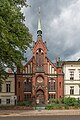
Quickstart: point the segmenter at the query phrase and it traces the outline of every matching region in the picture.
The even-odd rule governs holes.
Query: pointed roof
[[[39,14],[38,23],[38,27],[37,34],[38,36],[42,36],[42,32],[41,21],[41,17],[40,10],[40,6],[39,8]]]
[[[42,32],[41,25],[41,19],[40,10],[40,6],[39,8],[39,13],[38,24],[38,30],[41,30]]]

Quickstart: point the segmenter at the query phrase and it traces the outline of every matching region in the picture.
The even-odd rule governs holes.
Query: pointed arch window
[[[40,72],[38,71],[44,71],[44,54],[42,49],[40,47],[36,52],[36,71]]]
[[[30,78],[26,78],[28,79],[24,80],[24,92],[31,92],[32,90],[32,83]]]

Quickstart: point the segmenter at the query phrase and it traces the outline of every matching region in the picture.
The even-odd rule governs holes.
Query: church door
[[[38,90],[36,94],[36,100],[37,104],[42,105],[44,104],[44,92],[42,90]]]

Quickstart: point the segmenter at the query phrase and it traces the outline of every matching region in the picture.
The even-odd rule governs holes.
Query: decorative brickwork
[[[16,77],[16,94],[19,102],[20,101],[29,100],[30,96],[32,101],[33,97],[37,103],[38,100],[42,105],[43,103],[45,104],[47,103],[49,99],[54,98],[59,98],[63,97],[64,92],[62,91],[64,91],[63,82],[64,84],[63,79],[63,74],[61,64],[57,63],[59,62],[57,61],[56,65],[54,64],[48,59],[47,54],[47,50],[48,50],[46,46],[46,43],[42,41],[42,36],[38,36],[37,41],[35,42],[32,50],[33,54],[32,58],[28,62],[24,67],[22,71],[20,70],[18,70]],[[30,89],[26,91],[25,92],[25,88]],[[31,85],[31,88],[28,87]],[[24,82],[26,81],[27,83]],[[53,80],[53,84],[52,82]]]

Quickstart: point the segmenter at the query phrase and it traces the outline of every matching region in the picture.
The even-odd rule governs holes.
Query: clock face
[[[37,76],[37,81],[38,83],[42,83],[43,81],[43,79],[40,75],[38,78]]]

